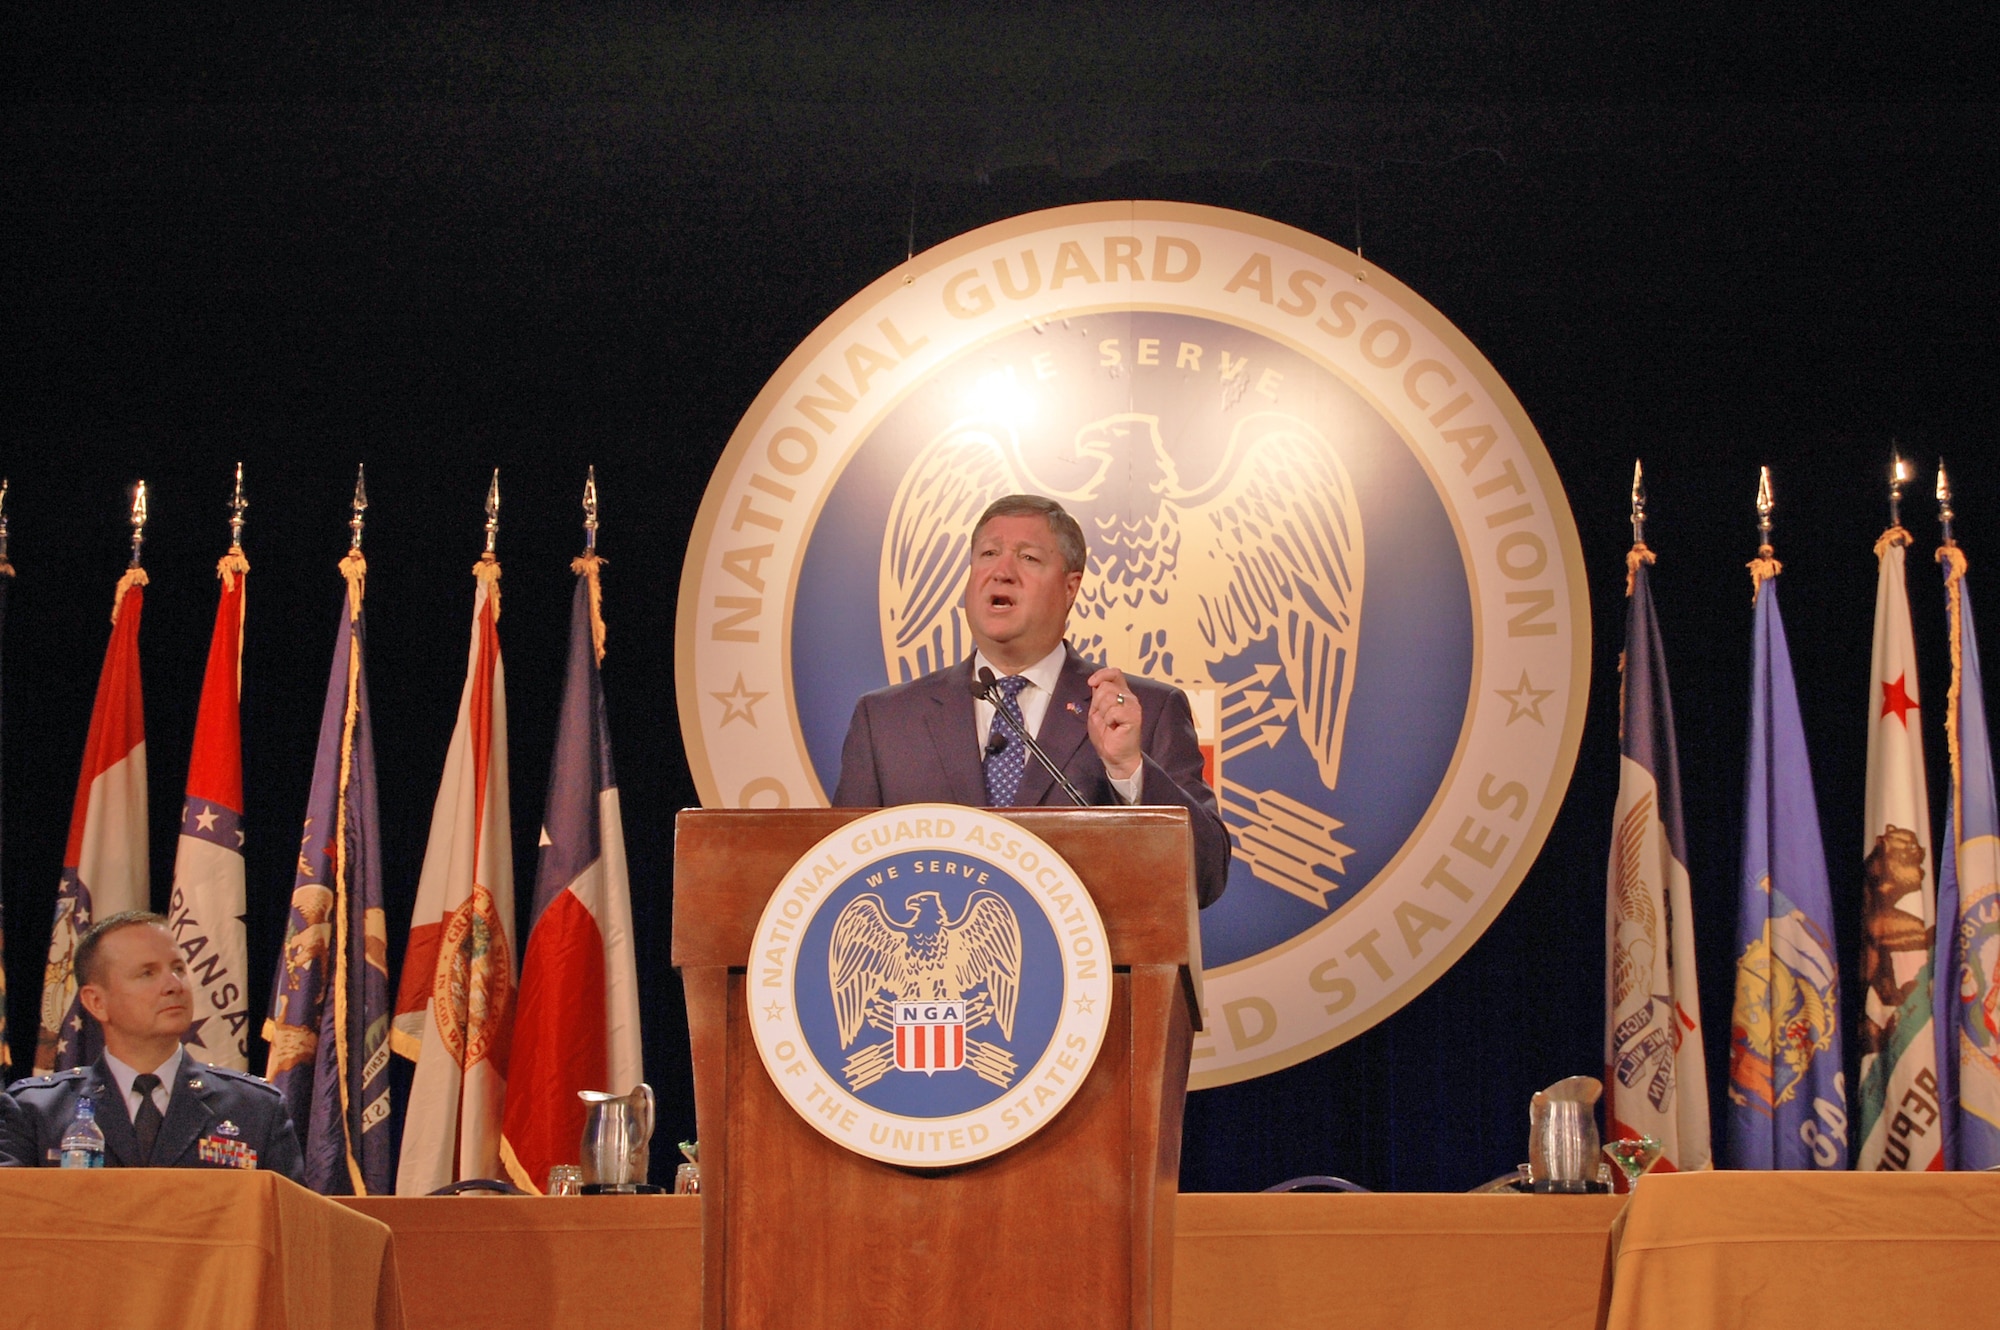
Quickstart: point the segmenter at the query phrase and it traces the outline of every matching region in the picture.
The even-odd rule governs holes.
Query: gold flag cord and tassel
[[[572,560],[571,569],[574,574],[587,578],[589,591],[589,609],[591,629],[596,661],[601,667],[605,654],[606,629],[601,614],[600,568],[609,561],[591,551]]]

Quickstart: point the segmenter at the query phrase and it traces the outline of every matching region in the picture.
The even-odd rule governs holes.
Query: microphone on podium
[[[1091,806],[1024,726],[1003,706],[994,701],[992,694],[997,689],[997,680],[990,667],[981,667],[970,683],[970,690],[975,698],[989,702],[993,707],[996,717],[1002,719],[1078,807]],[[1006,736],[1000,735],[990,739],[985,751],[989,758],[1005,749]]]

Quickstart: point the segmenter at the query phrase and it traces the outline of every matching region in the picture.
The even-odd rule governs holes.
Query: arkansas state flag
[[[1606,1129],[1610,1139],[1650,1136],[1664,1147],[1658,1167],[1667,1171],[1707,1168],[1711,1163],[1710,1122],[1674,720],[1663,647],[1649,588],[1650,551],[1640,543],[1629,556],[1628,634],[1622,663],[1620,780],[1607,882],[1606,1066]]]
[[[514,915],[504,682],[498,634],[500,564],[489,554],[473,569],[477,577],[468,672],[433,814],[391,1032],[392,1050],[416,1063],[404,1124],[396,1184],[398,1195],[422,1195],[460,1179],[501,1177],[500,1143],[514,1000]]]
[[[92,1063],[102,1051],[101,1031],[78,1002],[73,960],[76,943],[96,918],[148,907],[150,894],[147,852],[147,789],[139,646],[145,572],[134,566],[120,580],[114,600],[111,634],[96,693],[66,848],[45,975],[35,1065],[38,1074]]]
[[[531,933],[524,964],[506,1104],[502,1158],[517,1185],[539,1192],[551,1165],[576,1162],[585,1109],[576,1092],[587,1089],[627,1092],[644,1079],[627,865],[599,667],[602,626],[596,614],[598,558],[577,559],[568,659],[541,841]]]
[[[187,962],[197,995],[193,1024],[183,1041],[200,1061],[247,1071],[247,954],[243,915],[246,908],[240,722],[241,652],[249,565],[239,549],[233,548],[217,567],[223,585],[205,672],[178,843],[169,916],[171,928]]]
[[[1932,1006],[1935,911],[1927,782],[1922,740],[1917,668],[1905,582],[1905,550],[1911,536],[1894,525],[1876,543],[1879,571],[1868,710],[1869,735],[1863,847],[1860,977],[1863,987],[1857,1103],[1859,1135],[1854,1167],[1872,1171],[1921,1171],[1943,1169],[1943,1135]]]

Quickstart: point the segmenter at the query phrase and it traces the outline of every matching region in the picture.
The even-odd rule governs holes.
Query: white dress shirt
[[[134,1081],[140,1072],[107,1051],[102,1056],[125,1101],[129,1119],[136,1121],[141,1096],[133,1088]],[[162,1083],[151,1091],[154,1102],[164,1118],[175,1084],[180,1064],[185,1055],[184,1046],[177,1045],[174,1052],[153,1071]]]
[[[1041,727],[1066,662],[1066,646],[1060,643],[1053,651],[1020,673],[1030,681],[1017,698],[1027,732],[1039,740]],[[983,762],[995,720],[993,704],[983,699],[975,699],[975,722],[979,748]],[[1144,776],[1143,757],[1140,766],[1126,779],[1107,777],[1123,804],[1135,805],[1139,802]],[[992,669],[996,677],[1004,677],[1005,671],[995,666],[980,652],[975,652],[972,676],[977,679],[982,668]],[[1030,757],[1031,766],[1039,767]],[[1002,724],[1003,734],[1009,730]]]

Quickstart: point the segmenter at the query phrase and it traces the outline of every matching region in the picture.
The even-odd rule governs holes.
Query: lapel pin
[[[1081,704],[1073,701],[1066,704],[1066,710],[1072,714],[1081,715],[1085,714],[1085,707]]]

